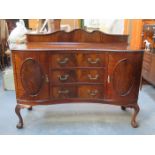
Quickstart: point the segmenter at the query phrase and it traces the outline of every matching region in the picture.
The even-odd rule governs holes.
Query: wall
[[[123,34],[124,32],[124,19],[84,19],[84,26],[86,26],[88,30],[92,31],[92,30],[96,29],[102,31],[106,33],[115,34]]]
[[[29,19],[29,28],[33,29],[33,30],[37,28],[38,20],[36,19]]]
[[[71,30],[74,29],[80,28],[80,19],[61,19],[61,24],[64,25],[68,24],[70,26]]]
[[[141,47],[142,40],[142,36],[143,20],[141,19],[125,19],[125,23],[124,23],[125,25],[124,34],[129,34],[129,41],[130,47],[136,49],[140,49]]]
[[[80,28],[80,20],[78,19],[61,19],[61,25],[69,25],[71,30],[73,29]],[[29,19],[29,27],[32,29],[36,29],[37,28],[38,20],[36,19]]]
[[[132,28],[131,35],[130,45],[132,48],[139,49],[141,48],[142,34],[142,19],[132,19],[132,24],[131,22],[132,25],[131,30]]]

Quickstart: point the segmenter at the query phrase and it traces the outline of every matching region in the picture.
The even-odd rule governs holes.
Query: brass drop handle
[[[110,75],[108,75],[107,82],[110,83],[111,81]]]
[[[65,89],[67,90],[59,90],[58,93],[61,94],[68,94],[69,92],[69,90]]]
[[[58,77],[60,81],[66,81],[69,77],[69,75],[67,74],[65,75],[59,75]]]
[[[98,73],[97,75],[96,73],[95,77],[91,77],[93,76],[90,74],[88,74],[88,78],[91,80],[97,80],[99,77]]]
[[[88,58],[87,61],[91,64],[97,64],[100,60],[100,58],[96,58],[94,61],[92,58]]]
[[[69,58],[65,57],[67,58],[61,59],[57,58],[59,59],[57,59],[58,63],[62,65],[66,64],[69,60]]]
[[[98,90],[88,90],[88,94],[92,96],[96,96],[98,94]]]

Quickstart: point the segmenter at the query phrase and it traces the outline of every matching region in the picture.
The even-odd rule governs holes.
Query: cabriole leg
[[[138,105],[139,104],[136,104],[133,106],[132,107],[134,110],[131,120],[131,124],[133,128],[137,128],[138,126],[138,124],[136,120],[137,114],[138,114],[140,109]]]
[[[23,107],[19,104],[17,104],[15,108],[15,111],[19,119],[19,123],[15,126],[19,129],[23,128],[23,121],[22,117],[20,113],[20,111]]]

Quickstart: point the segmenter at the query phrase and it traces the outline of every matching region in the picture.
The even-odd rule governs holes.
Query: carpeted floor
[[[17,129],[16,126],[18,119],[14,111],[16,103],[15,92],[13,91],[4,91],[2,88],[2,81],[0,77],[0,134],[11,135],[38,135],[42,134],[47,135],[47,134],[56,135],[100,135],[138,135],[155,134],[155,90],[152,86],[148,85],[144,85],[139,97],[139,105],[141,110],[138,116],[139,128],[132,128],[130,124],[131,114],[132,110],[128,109],[127,111],[121,111],[120,107],[108,105],[87,103],[88,104],[64,104],[45,106],[38,106],[34,107],[32,111],[29,111],[25,109],[22,110],[22,114],[24,121],[24,129]]]

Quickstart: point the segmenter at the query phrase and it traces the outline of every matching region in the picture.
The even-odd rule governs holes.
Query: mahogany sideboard
[[[81,29],[77,29],[70,32],[59,31],[48,34],[27,34],[27,44],[15,45],[11,46],[14,74],[17,103],[15,110],[16,113],[19,118],[19,123],[17,124],[17,128],[23,128],[23,120],[20,111],[23,108],[27,108],[32,111],[32,106],[41,105],[45,105],[63,103],[85,103],[83,102],[92,103],[105,103],[120,106],[124,110],[127,108],[133,108],[133,114],[131,118],[131,124],[134,128],[138,126],[136,119],[136,117],[139,111],[139,107],[137,103],[140,83],[141,79],[141,74],[143,54],[144,50],[137,50],[128,48],[128,35],[113,35],[104,33],[99,31],[87,32]]]

